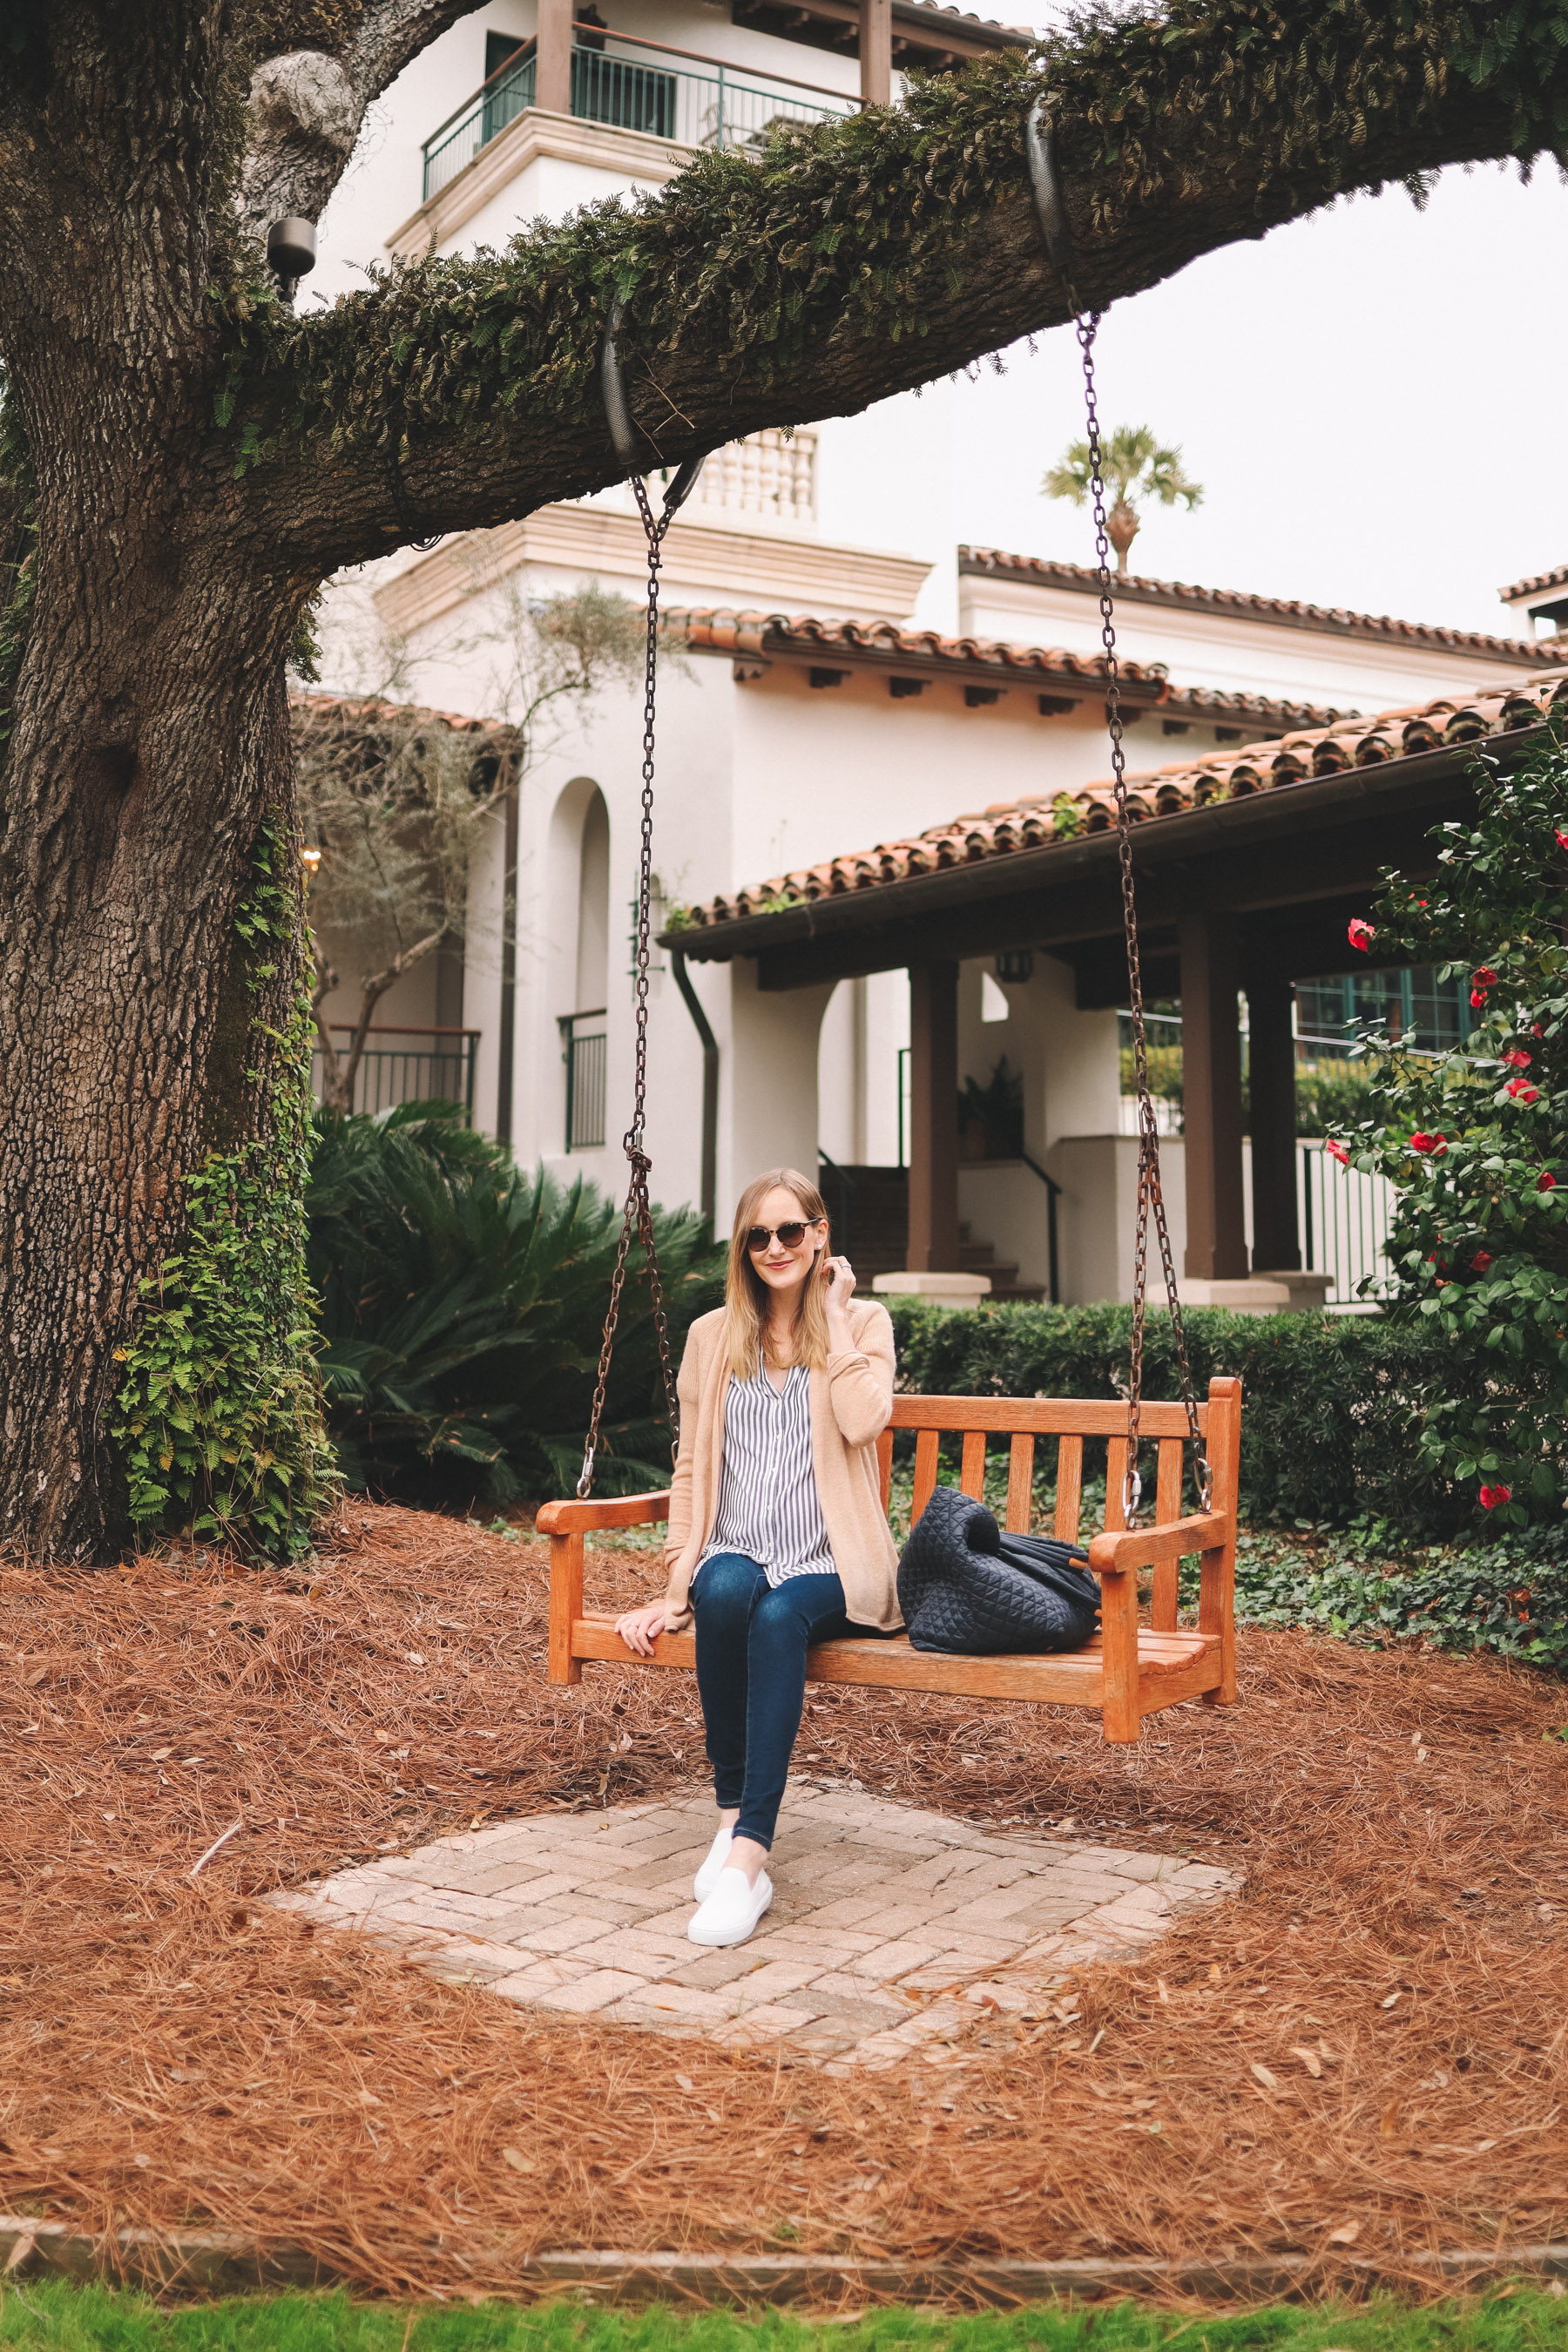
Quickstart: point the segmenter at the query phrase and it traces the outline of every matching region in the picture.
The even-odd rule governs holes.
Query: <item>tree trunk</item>
[[[1123,499],[1118,499],[1107,520],[1107,535],[1116,554],[1118,572],[1124,573],[1128,571],[1131,549],[1140,529],[1140,520],[1135,509]]]
[[[103,560],[84,573],[47,557],[62,544],[45,502],[42,575],[13,709],[3,870],[8,923],[0,964],[0,1031],[10,1043],[0,1074],[0,1311],[8,1344],[0,1355],[0,1538],[51,1557],[109,1559],[129,1536],[126,1477],[109,1436],[123,1349],[140,1317],[142,1286],[183,1241],[185,1179],[207,1157],[265,1133],[283,1013],[298,980],[299,944],[241,939],[234,926],[263,819],[293,845],[292,775],[278,614],[191,558],[139,520],[93,538]]]

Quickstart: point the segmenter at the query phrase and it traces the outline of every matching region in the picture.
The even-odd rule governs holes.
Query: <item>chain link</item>
[[[1110,740],[1124,931],[1128,964],[1139,1138],[1138,1179],[1129,1396],[1128,1459],[1122,1495],[1123,1517],[1131,1528],[1142,1498],[1142,1481],[1138,1471],[1147,1276],[1148,1223],[1152,1212],[1202,1506],[1206,1512],[1212,1499],[1212,1472],[1204,1453],[1162,1188],[1157,1123],[1149,1083],[1139,936],[1135,903],[1109,534],[1093,352],[1101,314],[1094,311],[1075,320],[1084,372],[1091,491],[1099,574],[1102,643],[1106,659],[1106,718]]]
[[[631,1170],[597,1371],[597,1378],[577,1496],[584,1500],[590,1495],[631,1238],[635,1229],[647,1255],[657,1344],[669,1420],[673,1461],[679,1444],[679,1405],[662,1284],[658,1260],[647,1181],[652,1164],[644,1147],[646,1119],[649,939],[651,911],[659,565],[663,536],[674,514],[670,505],[656,521],[643,478],[634,472],[630,478],[647,541],[648,572],[639,866],[635,962],[635,1075],[632,1121],[622,1141]]]

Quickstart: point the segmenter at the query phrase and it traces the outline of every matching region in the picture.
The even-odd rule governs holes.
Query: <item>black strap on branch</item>
[[[399,450],[400,436],[395,428],[389,428],[385,450],[386,476],[395,513],[405,543],[414,552],[426,552],[435,548],[445,534],[439,531],[422,539],[415,535],[424,525],[408,511]]]
[[[590,1495],[631,1239],[635,1229],[647,1261],[658,1349],[671,1431],[672,1459],[679,1442],[679,1402],[648,1192],[651,1165],[645,1146],[650,915],[651,911],[658,579],[663,540],[675,515],[693,488],[704,461],[700,457],[683,465],[667,490],[656,520],[642,472],[644,444],[629,415],[616,348],[622,310],[616,305],[602,340],[600,372],[601,394],[616,453],[626,468],[647,541],[648,567],[640,842],[635,962],[635,1077],[632,1121],[623,1139],[631,1171],[604,1330],[590,1423],[576,1493],[584,1500]]]
[[[1092,352],[1101,313],[1085,312],[1076,289],[1076,258],[1061,184],[1054,128],[1043,100],[1035,101],[1024,136],[1035,210],[1047,254],[1068,295],[1082,354],[1106,678],[1106,711],[1110,744],[1138,1109],[1139,1159],[1129,1392],[1128,1459],[1122,1496],[1123,1519],[1131,1527],[1142,1496],[1138,1465],[1147,1278],[1148,1224],[1153,1216],[1202,1509],[1211,1508],[1213,1475],[1203,1447],[1162,1188],[1158,1128],[1149,1080],[1138,925],[1135,900],[1101,440]]]

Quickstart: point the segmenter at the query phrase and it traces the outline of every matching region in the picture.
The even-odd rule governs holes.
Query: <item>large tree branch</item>
[[[348,162],[369,107],[426,46],[482,4],[482,0],[374,0],[360,10],[344,10],[342,38],[330,49],[305,46],[280,49],[260,59],[252,76],[247,110],[247,149],[239,192],[240,216],[252,236],[263,240],[268,224],[289,215],[318,219]],[[286,37],[289,18],[283,16],[280,28]]]
[[[604,317],[623,297],[632,407],[654,463],[670,464],[757,428],[854,411],[1072,315],[1068,291],[1044,259],[1027,191],[1021,137],[1030,100],[1047,91],[1059,128],[1082,302],[1097,309],[1166,278],[1198,255],[1310,211],[1346,192],[1401,181],[1416,188],[1438,166],[1556,145],[1568,113],[1568,52],[1543,47],[1526,89],[1515,59],[1486,63],[1489,0],[1456,0],[1423,17],[1352,1],[1286,0],[1268,11],[1243,0],[1179,0],[1163,19],[1090,26],[1027,64],[1008,57],[917,89],[909,105],[778,138],[759,163],[733,155],[703,158],[647,205],[611,205],[516,240],[504,257],[423,265],[296,327],[275,319],[251,327],[242,411],[258,462],[252,487],[289,557],[324,572],[432,533],[492,525],[618,478],[595,381]]]

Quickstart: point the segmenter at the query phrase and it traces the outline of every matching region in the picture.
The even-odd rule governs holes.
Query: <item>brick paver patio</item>
[[[437,1974],[486,1981],[499,1994],[534,2008],[747,2046],[779,2043],[832,2066],[892,2064],[922,2049],[932,2054],[975,2025],[979,2012],[1038,2013],[1079,1960],[1135,1950],[1161,1937],[1178,1910],[1235,1892],[1240,1878],[1217,1867],[1057,1837],[998,1834],[884,1798],[792,1780],[773,1857],[774,1903],[753,1938],[733,1950],[702,1951],[687,1941],[691,1878],[713,1834],[710,1796],[615,1807],[600,1814],[554,1812],[516,1819],[335,1874],[309,1892],[275,1898],[326,1925],[360,1929],[414,1951]]]

